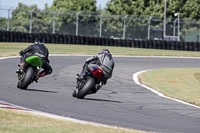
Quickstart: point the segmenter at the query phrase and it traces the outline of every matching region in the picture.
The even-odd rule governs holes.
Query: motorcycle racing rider
[[[112,73],[114,68],[114,61],[110,52],[108,49],[102,49],[101,51],[94,56],[92,57],[87,58],[84,65],[83,64],[83,68],[82,71],[80,75],[76,75],[79,77],[77,77],[77,81],[81,81],[87,74],[89,70],[90,66],[98,65],[99,66],[103,69],[104,72],[102,77],[101,80],[102,81],[100,85],[101,86],[96,87],[94,91],[91,93],[96,93],[102,86],[106,84],[108,79],[112,77]],[[74,98],[76,96],[75,91],[73,94]],[[74,90],[77,91],[79,90]]]
[[[31,45],[25,49],[20,51],[19,53],[21,57],[20,60],[21,64],[20,62],[20,68],[23,69],[25,64],[25,59],[31,56],[37,56],[41,58],[42,62],[42,67],[44,70],[40,72],[38,76],[35,80],[37,83],[37,80],[41,77],[43,77],[47,75],[52,73],[53,69],[52,68],[49,64],[50,63],[48,58],[49,54],[49,52],[47,48],[44,44],[44,43],[43,39],[36,39],[34,43],[34,44]],[[18,73],[21,71],[17,70],[17,74]]]

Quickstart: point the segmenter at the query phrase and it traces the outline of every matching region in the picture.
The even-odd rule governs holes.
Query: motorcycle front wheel
[[[95,81],[94,78],[89,77],[86,82],[84,86],[80,89],[78,91],[76,97],[79,99],[83,99],[95,85]]]

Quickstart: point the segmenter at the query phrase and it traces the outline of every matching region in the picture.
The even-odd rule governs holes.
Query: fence
[[[0,18],[0,30],[9,31],[31,33],[40,33],[53,34],[72,35],[81,36],[102,37],[111,38],[126,39],[145,40],[143,39],[154,40],[161,40],[166,39],[171,40],[176,39],[180,37],[181,41],[190,42],[200,42],[200,22],[194,21],[186,21],[186,20],[174,18],[166,21],[166,34],[168,38],[163,38],[163,19],[154,17],[137,17],[129,15],[122,16],[116,15],[101,14],[96,12],[71,12],[51,11],[31,10],[29,11],[25,10],[21,10],[1,9],[1,14],[7,14],[7,18],[3,17]]]

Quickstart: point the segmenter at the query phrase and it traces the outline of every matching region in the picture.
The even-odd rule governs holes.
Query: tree
[[[83,29],[78,29],[80,30],[85,34],[93,34],[91,33],[92,28],[89,28],[90,24],[89,26],[88,23],[96,21],[96,18],[86,16],[86,15],[83,14],[89,14],[92,12],[96,12],[97,8],[96,7],[96,0],[54,0],[51,8],[55,11],[58,11],[56,15],[56,23],[57,21],[56,31],[57,33],[66,34],[72,34],[74,35],[76,31],[76,26],[77,16],[80,24],[81,22],[82,26],[82,27],[86,27]]]
[[[87,11],[91,12],[92,11],[96,11],[96,0],[54,0],[52,5],[52,9],[54,10],[65,11]]]
[[[182,34],[180,35],[184,35],[188,33],[193,33],[197,32],[197,33],[199,32],[200,22],[199,17],[200,19],[200,12],[199,14],[200,8],[200,1],[198,0],[187,0],[184,5],[182,9],[182,13],[180,15],[181,18],[185,18],[181,20],[185,23],[181,25],[181,32]],[[193,21],[193,22],[190,21],[194,20]],[[199,38],[198,36],[198,38],[197,41]]]
[[[11,30],[11,31],[15,31],[28,32],[29,30],[29,15],[28,10],[30,10],[36,7],[37,6],[32,6],[31,8],[24,4],[20,3],[18,3],[18,7],[14,10],[12,12]]]
[[[48,12],[50,8],[46,5],[44,10],[41,10],[37,8],[37,5],[28,6],[24,4],[20,3],[18,3],[18,7],[12,11],[11,32],[12,31],[29,32],[30,30],[30,20],[32,20],[32,32],[41,33],[48,33],[50,28],[49,28],[51,24],[51,19],[53,15],[49,12]],[[32,13],[32,17],[31,19],[31,15]]]
[[[7,21],[9,21],[5,18],[0,18],[0,30],[6,30],[7,28]]]
[[[148,4],[147,4],[143,13],[145,13],[143,15],[151,16],[158,17],[160,18],[164,16],[163,12],[164,10],[164,0],[149,0]]]
[[[145,7],[146,6],[149,4],[147,1],[141,0],[111,0],[111,1],[107,3],[107,7],[106,10],[108,13],[109,14],[122,15],[115,19],[107,19],[108,23],[106,23],[107,25],[106,24],[107,29],[104,30],[106,31],[110,31],[111,33],[111,35],[115,35],[115,37],[122,37],[122,33],[125,32],[124,29],[125,23],[128,28],[126,33],[130,38],[134,37],[135,38],[139,38],[139,39],[143,38],[142,35],[143,30],[145,30],[146,24],[144,23],[148,23],[139,18],[144,15]],[[144,34],[143,36],[145,36]]]
[[[126,22],[129,26],[128,30],[133,33],[136,26],[139,31],[136,31],[137,34],[132,34],[135,36],[142,32],[141,29],[144,29],[143,32],[146,32],[145,28],[146,30],[145,21],[142,25],[142,21],[135,22],[135,17],[138,21],[138,19],[148,20],[151,15],[154,19],[156,16],[160,21],[156,25],[157,29],[158,27],[162,28],[163,27],[163,23],[162,23],[164,15],[164,0],[109,0],[111,1],[107,3],[107,7],[106,11],[110,14],[115,14],[122,15],[122,17],[128,15],[130,16],[126,18],[130,18],[131,15],[135,16],[134,21],[129,19]],[[167,2],[167,30],[167,34],[172,34],[173,30],[173,24],[174,20],[178,18],[173,15],[178,12],[181,19],[183,18],[198,19],[200,18],[199,10],[200,12],[200,1],[198,0],[166,0]],[[118,27],[122,27],[122,23],[121,20],[117,20],[112,22],[106,27],[113,27],[111,26],[117,23]]]
[[[112,14],[128,15],[145,16],[157,16],[163,18],[164,14],[164,0],[109,0],[111,1],[107,3],[107,11]],[[173,18],[175,13],[180,13],[182,18],[199,19],[200,17],[199,10],[200,12],[200,1],[198,0],[167,0],[167,16]]]
[[[33,19],[33,32],[48,33],[52,33],[53,17],[53,13],[50,7],[49,8],[47,4],[46,3],[45,8],[46,9],[42,10],[39,9],[35,10],[34,14],[35,12]]]
[[[107,3],[107,7],[106,9],[109,13],[113,14],[128,15],[137,15],[135,16],[143,15],[143,13],[145,9],[144,4],[145,6],[144,1],[145,0],[112,0]]]
[[[200,0],[187,0],[183,7],[182,8],[182,14],[181,14],[183,18],[198,19],[200,18]]]

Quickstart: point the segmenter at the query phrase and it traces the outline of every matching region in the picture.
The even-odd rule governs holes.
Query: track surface
[[[87,96],[83,101],[72,97],[72,93],[75,88],[75,82],[76,74],[81,71],[83,63],[87,57],[85,56],[71,56],[59,57],[51,56],[50,58],[51,64],[54,70],[52,74],[41,79],[40,79],[38,84],[34,83],[30,85],[27,91],[16,89],[17,78],[15,73],[19,58],[8,59],[0,60],[0,100],[1,100],[28,108],[68,117],[105,124],[150,131],[154,131],[166,133],[200,133],[200,109],[186,105],[167,99],[160,97],[153,93],[137,85],[133,81],[132,74],[142,70],[175,67],[200,67],[200,59],[183,59],[140,57],[114,57],[115,63],[115,67],[112,79],[108,81],[107,85],[102,88],[97,94]]]

